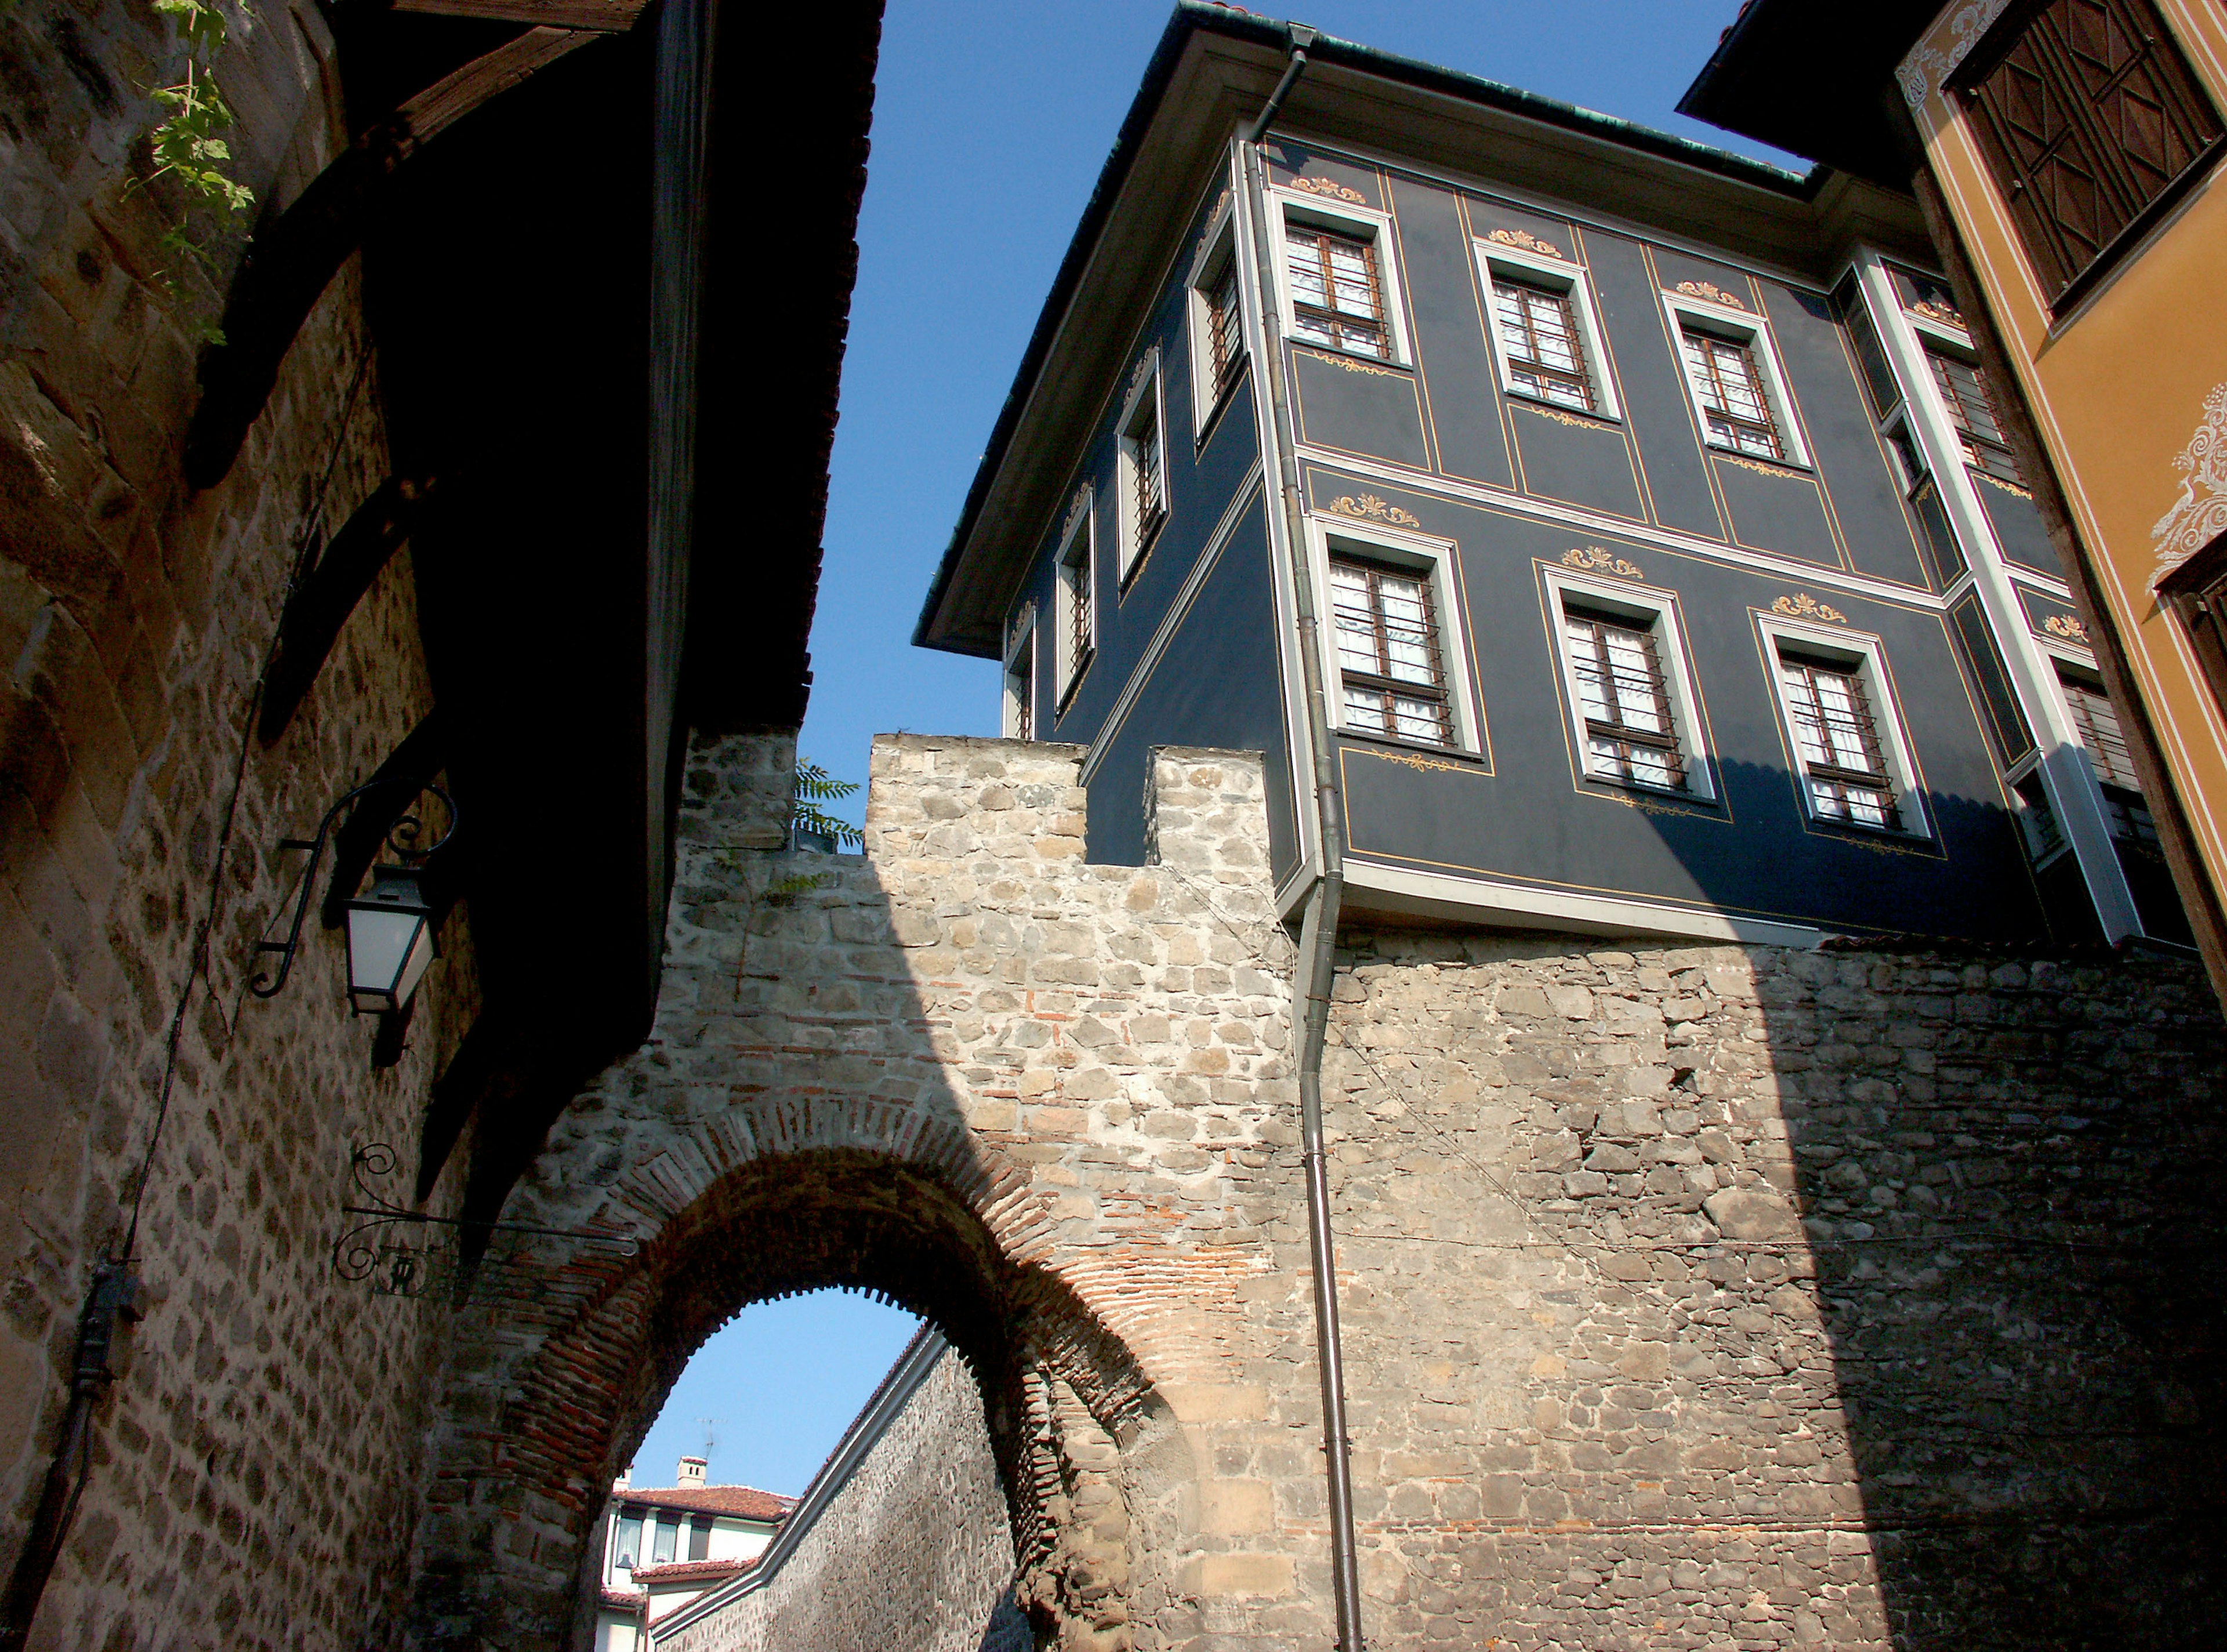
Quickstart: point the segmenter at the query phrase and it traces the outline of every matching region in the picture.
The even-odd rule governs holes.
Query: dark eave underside
[[[1678,112],[1887,186],[1905,188],[1918,163],[1903,118],[1895,109],[1894,70],[1942,8],[1941,0],[1866,0],[1860,4],[1828,4],[1817,0],[1751,0],[1679,104]]]

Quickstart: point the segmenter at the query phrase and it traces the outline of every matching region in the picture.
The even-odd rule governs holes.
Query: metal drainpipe
[[[1343,890],[1343,814],[1318,641],[1319,625],[1305,545],[1304,512],[1293,435],[1279,360],[1260,363],[1268,390],[1292,576],[1322,863],[1321,877],[1307,899],[1293,990],[1300,1027],[1298,1077],[1328,1485],[1328,1508],[1333,1548],[1333,1585],[1339,1652],[1364,1652],[1352,1507],[1350,1457],[1321,1102],[1321,1068],[1334,976],[1336,936]],[[1241,149],[1253,219],[1262,309],[1262,335],[1273,352],[1279,337],[1260,144],[1305,67],[1316,30],[1293,23],[1289,64],[1266,105],[1243,135]]]

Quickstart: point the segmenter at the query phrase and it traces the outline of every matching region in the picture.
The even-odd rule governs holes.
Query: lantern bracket
[[[250,983],[250,991],[263,999],[275,996],[285,985],[295,960],[321,861],[336,822],[369,794],[384,791],[391,794],[398,789],[395,781],[374,779],[344,794],[326,813],[314,838],[281,837],[277,845],[280,852],[307,851],[310,859],[303,870],[287,936],[284,941],[258,941],[258,953],[279,954],[276,975],[259,971]],[[404,810],[385,832],[386,845],[405,866],[424,860],[449,840],[457,826],[457,810],[452,797],[442,788],[426,784],[415,788],[416,794],[430,794],[439,800],[447,813],[447,826],[431,842],[419,845],[424,824],[415,810]]]

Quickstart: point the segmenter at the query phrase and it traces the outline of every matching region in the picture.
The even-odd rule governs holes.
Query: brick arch
[[[585,1304],[569,1314],[533,1313],[516,1301],[472,1314],[480,1347],[460,1346],[453,1364],[501,1379],[477,1382],[489,1427],[458,1431],[436,1481],[485,1517],[452,1527],[421,1569],[417,1617],[421,1643],[540,1647],[581,1643],[595,1585],[582,1562],[609,1482],[630,1458],[686,1362],[718,1327],[751,1304],[828,1287],[866,1290],[928,1319],[947,1336],[974,1375],[1007,1501],[1024,1604],[1054,1636],[1071,1619],[1108,1649],[1126,1646],[1125,1588],[1135,1573],[1121,1454],[1129,1445],[1165,1450],[1174,1436],[1167,1410],[1132,1351],[1062,1279],[1024,1256],[1039,1218],[1033,1202],[1005,1197],[1023,1184],[988,1145],[914,1137],[906,1153],[861,1144],[822,1116],[796,1141],[774,1144],[712,1176],[652,1233],[634,1259],[576,1263],[596,1284]],[[640,1208],[650,1186],[671,1200],[690,1180],[668,1161],[648,1167],[615,1201]],[[1089,1531],[1069,1533],[1078,1507],[1089,1509]],[[788,1109],[792,1126],[814,1109]]]

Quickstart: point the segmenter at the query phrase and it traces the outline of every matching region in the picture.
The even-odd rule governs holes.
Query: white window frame
[[[1776,462],[1801,469],[1815,469],[1766,318],[1754,312],[1665,290],[1661,295],[1669,321],[1675,363],[1704,447],[1708,452],[1760,463]],[[1684,354],[1683,335],[1688,320],[1698,323],[1700,331],[1716,333],[1747,345],[1764,382],[1764,394],[1785,454],[1774,462],[1714,445],[1707,437],[1707,416]]]
[[[1932,841],[1937,837],[1923,780],[1914,761],[1898,695],[1894,691],[1881,640],[1876,635],[1757,612],[1772,696],[1777,708],[1794,781],[1806,819],[1822,826],[1892,838]],[[1816,807],[1801,748],[1795,711],[1785,689],[1779,651],[1780,641],[1854,671],[1861,681],[1879,736],[1901,825],[1881,828],[1820,813]]]
[[[1305,523],[1309,564],[1321,621],[1315,629],[1332,729],[1357,738],[1389,743],[1420,750],[1484,757],[1483,725],[1475,698],[1467,648],[1468,628],[1459,601],[1452,541],[1311,513]],[[1426,574],[1438,625],[1453,743],[1443,745],[1348,726],[1331,601],[1330,558],[1338,552]]]
[[[1568,259],[1548,258],[1475,237],[1473,246],[1484,285],[1487,329],[1502,390],[1528,404],[1574,412],[1516,386],[1502,332],[1494,282],[1496,272],[1503,271],[1520,282],[1547,287],[1567,296],[1597,405],[1589,416],[1621,423],[1622,413],[1586,268]]]
[[[1675,593],[1547,566],[1541,570],[1548,594],[1553,643],[1562,679],[1565,702],[1579,772],[1586,781],[1650,794],[1713,802],[1719,797],[1714,756],[1702,734],[1706,725],[1689,663],[1679,600]],[[1688,782],[1681,788],[1663,788],[1598,773],[1592,768],[1583,700],[1564,622],[1565,596],[1574,596],[1578,604],[1654,629],[1665,675],[1665,687]]]
[[[1213,360],[1211,286],[1227,267],[1240,274],[1235,293],[1241,320],[1238,348],[1241,356],[1248,354],[1244,319],[1243,284],[1238,265],[1235,199],[1225,199],[1203,237],[1187,279],[1187,330],[1190,359],[1192,426],[1195,447],[1203,445],[1225,399],[1247,375],[1234,375],[1225,393],[1216,380]]]
[[[1156,344],[1146,353],[1135,371],[1117,424],[1116,499],[1120,552],[1119,580],[1125,586],[1146,547],[1141,541],[1135,501],[1139,443],[1134,432],[1142,413],[1149,408],[1152,416],[1153,441],[1158,444],[1164,531],[1172,514],[1164,383],[1159,349]]]
[[[1412,367],[1413,364],[1390,214],[1372,208],[1343,204],[1329,205],[1316,198],[1279,189],[1267,191],[1274,258],[1273,269],[1284,337],[1291,344],[1392,367]],[[1286,223],[1308,225],[1373,242],[1386,309],[1385,322],[1392,353],[1388,357],[1376,357],[1324,344],[1296,331],[1286,237]]]
[[[1017,679],[1025,683],[1032,717],[1038,725],[1031,731],[1031,737],[1041,737],[1041,705],[1036,693],[1037,673],[1037,604],[1032,601],[1024,605],[1008,625],[1001,679],[1001,736],[1006,738],[1023,738],[1020,724],[1021,697],[1014,686]]]
[[[1050,708],[1039,708],[1039,728],[1045,726],[1042,714],[1048,709],[1053,720],[1063,714],[1090,657],[1094,656],[1098,646],[1097,560],[1094,487],[1086,483],[1076,497],[1064,522],[1055,559],[1055,660],[1056,667],[1054,701]],[[1075,656],[1074,604],[1083,603],[1090,652],[1079,659]]]

